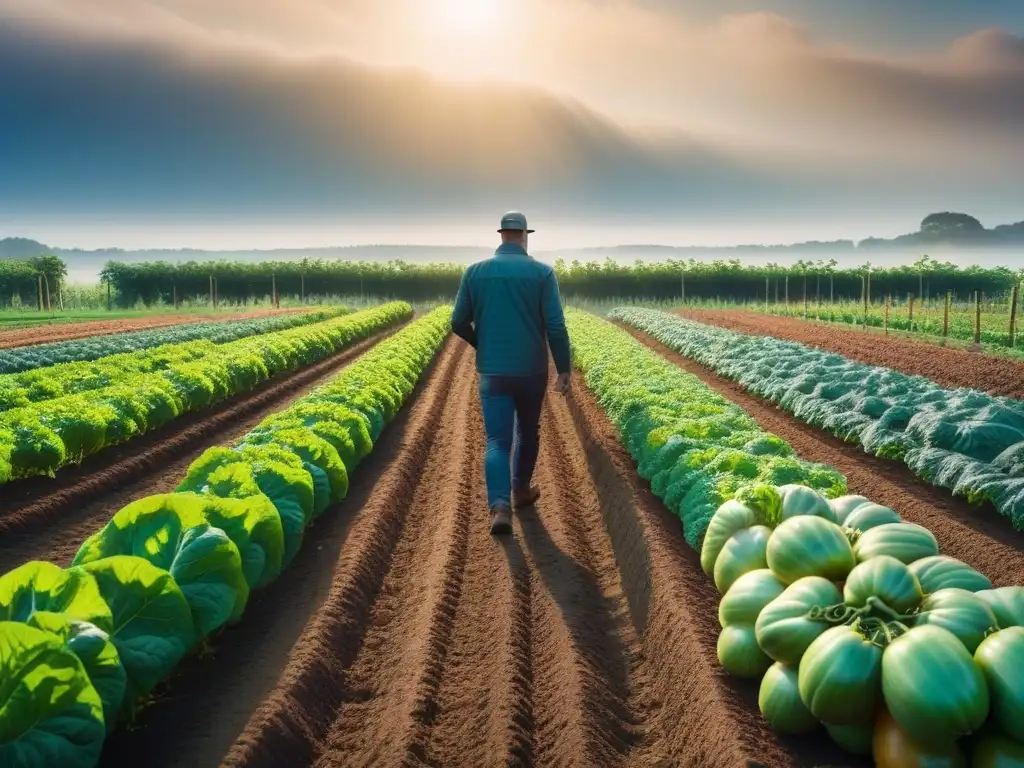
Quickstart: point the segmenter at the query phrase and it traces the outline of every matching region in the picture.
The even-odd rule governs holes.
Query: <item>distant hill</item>
[[[851,266],[854,260],[871,259],[880,265],[900,263],[928,252],[933,256],[958,261],[957,254],[970,256],[971,262],[983,266],[995,266],[1006,261],[1002,252],[1024,248],[1024,221],[985,229],[977,219],[967,214],[944,212],[925,216],[918,231],[890,239],[868,238],[862,240],[810,241],[785,244],[745,244],[723,247],[632,244],[535,252],[537,257],[546,261],[560,259],[585,261],[611,259],[618,261],[643,260],[649,262],[676,260],[742,259],[762,262],[779,257],[833,259]],[[107,261],[144,262],[163,261],[258,260],[298,261],[304,259],[367,261],[376,262],[386,261],[466,263],[485,258],[494,251],[488,247],[401,245],[371,245],[261,250],[212,251],[197,249],[157,249],[127,250],[114,247],[92,250],[52,248],[31,239],[13,237],[0,240],[0,259],[25,259],[48,252],[66,261],[72,281],[94,279]]]

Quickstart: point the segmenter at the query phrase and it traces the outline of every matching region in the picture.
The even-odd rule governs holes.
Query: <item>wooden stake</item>
[[[913,332],[913,324],[914,302],[915,298],[913,293],[908,294],[909,316],[909,330]]]
[[[975,332],[974,341],[976,348],[980,347],[981,337],[981,317],[982,309],[983,293],[979,291],[975,291],[975,298],[976,309]]]
[[[42,275],[37,275],[37,299],[38,311],[41,312],[43,311],[43,296],[42,279]]]
[[[889,331],[889,320],[890,304],[891,300],[889,295],[887,294],[885,304],[885,311],[884,322],[885,334],[888,335]]]
[[[175,284],[172,288],[173,296],[173,305],[175,310],[179,309],[178,308],[178,302],[177,289]]]
[[[949,325],[949,317],[951,298],[951,292],[947,290],[945,297],[944,315],[943,334],[944,339],[948,337]]]
[[[1011,348],[1015,346],[1016,324],[1017,316],[1017,310],[1019,299],[1019,292],[1020,284],[1016,283],[1013,287],[1011,298],[1010,320],[1009,337],[1009,345]]]

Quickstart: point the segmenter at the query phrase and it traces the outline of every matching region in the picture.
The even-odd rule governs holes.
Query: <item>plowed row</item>
[[[79,339],[95,336],[163,327],[196,322],[223,322],[240,319],[253,319],[275,314],[286,314],[303,311],[305,308],[288,308],[284,309],[211,315],[186,314],[158,315],[128,319],[63,323],[57,323],[16,330],[0,331],[0,349]]]
[[[894,335],[887,336],[828,324],[738,310],[718,310],[686,309],[677,313],[690,319],[747,334],[771,336],[829,350],[866,364],[883,366],[909,374],[927,377],[947,388],[967,387],[1024,401],[1024,362],[974,352]]]
[[[516,513],[515,537],[497,541],[488,535],[483,467],[484,438],[472,351],[450,339],[411,400],[353,476],[349,497],[316,521],[293,565],[268,589],[254,593],[242,623],[215,639],[211,656],[190,658],[134,730],[118,731],[108,740],[103,766],[349,766],[390,765],[771,766],[856,765],[821,737],[780,741],[756,713],[756,688],[725,676],[717,662],[717,594],[682,538],[680,525],[639,480],[610,423],[581,383],[571,397],[549,396],[543,413],[541,454],[535,479],[543,493],[535,508]],[[847,473],[852,493],[862,493],[931,528],[944,551],[981,569],[999,585],[1024,582],[1024,551],[997,523],[894,468],[812,430],[671,353],[666,354],[747,409],[763,426],[789,441],[804,458],[827,462]],[[231,440],[266,414],[250,412],[90,503],[42,519],[17,543],[0,538],[0,568],[39,556],[67,562],[78,542],[130,498],[171,488],[202,447]],[[284,397],[265,407],[276,411],[288,401]]]

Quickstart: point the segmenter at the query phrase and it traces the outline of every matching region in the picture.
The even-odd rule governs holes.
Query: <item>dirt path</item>
[[[255,594],[241,624],[214,641],[215,659],[190,659],[137,729],[112,735],[101,764],[113,767],[128,760],[149,766],[342,766],[397,765],[472,766],[527,765],[717,766],[852,764],[821,738],[782,745],[756,716],[756,688],[727,678],[717,665],[717,595],[682,539],[679,523],[642,485],[590,394],[551,398],[543,411],[541,455],[536,476],[544,494],[535,508],[517,513],[514,539],[496,540],[488,535],[482,465],[483,437],[472,355],[461,342],[450,341],[409,407],[405,408],[354,476],[349,498],[320,518],[292,567],[269,589]]]
[[[152,329],[195,322],[224,322],[241,319],[253,319],[272,315],[291,314],[309,309],[299,308],[211,315],[197,314],[158,315],[128,319],[59,323],[5,331],[0,331],[0,349],[72,340],[118,333]]]
[[[958,558],[987,575],[997,587],[1024,583],[1024,537],[1013,531],[1009,522],[989,506],[975,507],[918,478],[901,462],[873,457],[854,444],[844,442],[822,431],[809,426],[769,402],[748,393],[739,385],[680,355],[651,337],[623,326],[636,338],[658,353],[692,374],[742,408],[764,429],[786,440],[803,459],[829,464],[847,476],[850,493],[860,494],[897,511],[905,520],[923,525],[935,535],[942,553]]]
[[[381,340],[398,331],[399,325],[340,351],[317,364],[265,383],[261,388],[171,422],[155,432],[97,454],[79,466],[58,473],[57,479],[35,478],[5,485],[0,506],[0,574],[32,559],[46,559],[66,566],[85,538],[101,528],[121,507],[143,496],[173,491],[191,464],[207,447],[230,443],[319,384],[330,379]]]
[[[691,309],[678,311],[681,316],[747,334],[774,336],[829,350],[866,364],[883,366],[914,375],[924,376],[947,388],[968,387],[1024,401],[1024,362],[992,356],[893,335],[887,337],[828,324],[738,310],[711,310]]]

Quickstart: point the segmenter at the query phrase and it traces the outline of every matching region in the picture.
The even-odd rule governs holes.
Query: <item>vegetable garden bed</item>
[[[975,503],[988,501],[1019,530],[1024,528],[1024,404],[973,390],[946,390],[926,379],[849,361],[843,357],[792,342],[744,335],[648,309],[617,309],[609,316],[640,330],[686,356],[735,381],[752,392],[780,405],[802,421],[862,446],[870,454],[902,461],[924,480]]]
[[[153,687],[167,676],[183,658],[222,627],[241,618],[251,591],[270,584],[297,554],[306,528],[323,512],[346,495],[349,475],[369,453],[384,426],[393,418],[448,334],[451,307],[442,307],[386,340],[334,379],[263,422],[231,448],[212,448],[196,461],[175,492],[138,500],[118,512],[108,525],[83,544],[71,568],[63,569],[45,562],[30,562],[0,577],[0,677],[17,683],[4,718],[10,731],[0,742],[0,763],[22,766],[92,766],[97,762],[105,735],[119,722],[131,720]],[[65,694],[52,697],[49,686],[54,678],[65,681]]]

